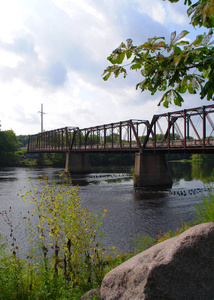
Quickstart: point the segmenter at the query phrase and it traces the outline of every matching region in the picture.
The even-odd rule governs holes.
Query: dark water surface
[[[133,181],[129,174],[130,168],[120,168],[120,170],[109,170],[103,169],[85,176],[79,176],[73,177],[73,184],[79,184],[79,194],[82,200],[84,206],[91,210],[99,210],[100,206],[108,210],[106,217],[103,220],[102,229],[107,236],[103,239],[104,248],[107,248],[113,245],[119,250],[130,250],[130,238],[132,238],[137,234],[146,234],[152,236],[156,236],[160,231],[164,232],[169,230],[173,230],[180,226],[182,220],[189,221],[194,217],[192,213],[194,207],[201,199],[202,193],[206,193],[206,187],[203,183],[203,177],[211,175],[212,167],[192,166],[190,164],[174,163],[169,164],[173,180],[173,188],[167,191],[161,191],[135,192],[133,186]],[[27,231],[23,217],[27,215],[28,211],[33,208],[28,201],[24,202],[17,194],[21,194],[20,191],[25,189],[29,190],[38,183],[37,176],[46,173],[49,178],[57,180],[64,169],[54,168],[36,169],[12,168],[2,168],[0,171],[0,211],[11,210],[9,213],[17,239],[22,246],[27,243]],[[9,227],[0,214],[0,232],[4,235],[9,233]],[[27,179],[31,177],[31,182]]]

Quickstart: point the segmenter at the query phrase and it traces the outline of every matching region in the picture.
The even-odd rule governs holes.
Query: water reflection
[[[146,195],[140,194],[136,194],[135,193],[134,198],[136,201],[135,205],[138,205],[139,209],[144,209],[142,210],[148,209],[159,208],[163,208],[167,205],[168,199],[168,195],[164,194],[159,194],[153,195],[155,194]]]
[[[0,177],[0,181],[14,181],[18,179],[14,177]]]
[[[168,194],[167,192],[157,192],[153,191],[147,192],[149,191],[145,192],[146,191],[142,192],[134,192],[134,198],[136,201],[143,200],[150,200],[166,198]]]
[[[186,181],[199,180],[206,183],[207,182],[213,182],[214,178],[213,173],[214,168],[214,164],[213,162],[207,163],[185,163],[175,162],[171,162],[168,164],[173,180],[173,184],[180,181],[182,179]]]
[[[12,168],[0,168],[0,181],[12,181],[17,180],[15,173]]]
[[[170,162],[169,165],[170,172],[173,180],[173,185],[172,189],[164,188],[162,190],[168,191],[173,190],[176,186],[180,186],[182,182],[186,182],[199,181],[203,183],[213,182],[214,178],[214,164],[180,163],[182,162]],[[72,181],[73,185],[86,186],[90,184],[99,184],[104,181],[107,183],[123,183],[132,180],[130,171],[132,166],[125,166],[121,167],[122,169],[118,168],[118,166],[108,166],[108,168],[95,168],[93,174],[83,175],[72,175]],[[177,195],[185,196],[185,193],[195,194],[199,192],[190,188],[186,191],[176,191]],[[144,194],[147,190],[149,195],[154,192],[150,190],[140,189],[135,189],[136,194]],[[161,195],[157,188],[158,195]],[[202,189],[200,192],[203,192]],[[58,174],[55,175],[58,176]]]

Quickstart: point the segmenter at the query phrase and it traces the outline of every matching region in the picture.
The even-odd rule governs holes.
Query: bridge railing
[[[161,148],[166,148],[169,152],[175,150],[179,148],[183,148],[185,150],[189,150],[198,148],[198,150],[210,150],[214,145],[213,141],[214,133],[214,105],[209,105],[211,106],[206,106],[188,109],[186,110],[181,110],[174,112],[157,115],[154,115],[150,125],[150,128],[142,146],[142,151],[152,147],[155,151],[161,150]]]
[[[64,127],[66,128],[55,129],[57,130],[48,131],[33,135],[29,136],[28,147],[28,152],[65,152],[69,151],[72,140],[72,137],[74,133],[77,129],[77,127]]]
[[[128,148],[131,149],[135,148],[138,149],[140,145],[139,135],[143,132],[147,133],[149,126],[149,121],[145,120],[130,120],[114,123],[101,125],[99,126],[81,129],[77,130],[72,141],[71,148],[72,151],[83,149],[93,151],[102,149],[103,151],[108,150],[114,151],[123,150]]]
[[[158,115],[154,115],[152,121],[144,120],[130,120],[107,124],[81,129],[77,127],[66,127],[29,136],[28,152],[67,152],[71,151],[75,152],[82,151],[92,152],[97,151],[127,151],[131,152],[156,151],[194,151],[192,150],[205,151],[214,150],[214,105],[209,105],[185,110],[181,110]]]

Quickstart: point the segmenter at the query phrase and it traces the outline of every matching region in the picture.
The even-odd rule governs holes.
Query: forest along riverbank
[[[83,205],[90,210],[99,210],[101,206],[107,210],[107,214],[103,221],[101,228],[106,235],[103,239],[103,245],[106,249],[111,246],[115,246],[120,251],[130,250],[132,246],[129,240],[136,235],[145,235],[155,236],[161,232],[175,229],[180,226],[181,220],[190,221],[193,217],[194,206],[200,201],[203,192],[207,193],[201,176],[207,172],[198,167],[194,169],[190,164],[172,163],[170,167],[173,180],[173,186],[171,190],[163,191],[135,192],[133,186],[133,180],[130,175],[130,167],[114,170],[106,171],[98,169],[96,172],[83,176],[73,176],[73,184],[79,184],[79,196],[81,197]],[[26,237],[26,227],[23,218],[32,207],[29,203],[22,201],[18,195],[25,186],[28,191],[37,184],[37,176],[46,173],[49,179],[58,181],[63,170],[62,168],[39,168],[31,169],[17,168],[0,168],[0,193],[1,211],[8,210],[11,206],[11,218],[14,225],[14,232],[18,237],[19,242],[23,245],[27,244]],[[9,230],[7,225],[1,217],[0,219],[1,233],[8,234]],[[31,183],[27,178],[31,177]]]

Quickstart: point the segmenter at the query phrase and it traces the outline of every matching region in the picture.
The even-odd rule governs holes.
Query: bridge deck
[[[208,138],[203,146],[203,140],[194,140],[186,141],[186,143],[184,146],[184,141],[180,140],[172,141],[169,145],[167,141],[156,142],[156,145],[154,145],[154,142],[148,142],[145,147],[143,151],[150,151],[155,152],[153,151],[170,152],[207,152],[214,153],[214,138]],[[73,146],[71,151],[68,147],[60,147],[49,145],[44,146],[46,147],[36,147],[32,149],[34,150],[29,150],[29,152],[42,153],[50,153],[57,152],[61,153],[65,152],[65,153],[70,151],[73,152],[132,152],[139,152],[139,148],[137,143],[133,141],[132,145],[125,143],[121,145],[117,143],[112,144],[98,145],[89,145]],[[143,143],[140,145],[143,146]]]

